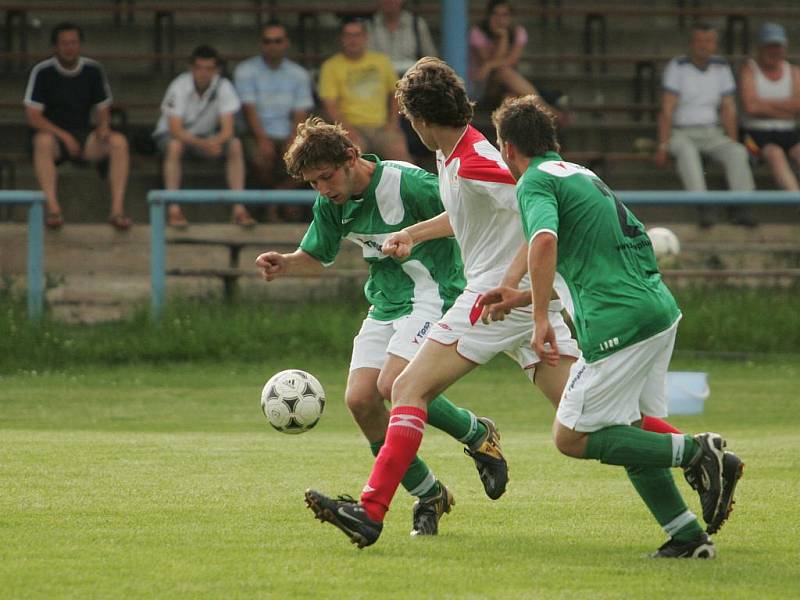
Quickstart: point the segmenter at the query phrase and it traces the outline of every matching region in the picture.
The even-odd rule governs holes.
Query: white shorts
[[[677,320],[669,329],[593,363],[588,363],[582,358],[573,364],[557,412],[557,420],[563,425],[578,432],[592,432],[612,425],[629,425],[645,415],[659,418],[667,416],[666,376],[674,345],[678,324]]]
[[[465,290],[442,318],[432,329],[427,338],[444,345],[456,345],[457,352],[463,357],[477,364],[485,364],[500,352],[504,352],[517,362],[523,369],[529,369],[541,361],[530,346],[533,329],[533,321],[530,309],[514,309],[501,321],[485,324],[480,320],[481,308],[476,305],[482,294]],[[550,302],[549,320],[555,332],[560,354],[575,357],[580,356],[579,348],[561,314],[562,305],[559,299]]]
[[[432,321],[412,314],[389,321],[380,321],[368,317],[363,321],[361,329],[354,339],[350,367],[350,371],[360,368],[382,369],[389,353],[409,361],[414,357],[433,325]]]

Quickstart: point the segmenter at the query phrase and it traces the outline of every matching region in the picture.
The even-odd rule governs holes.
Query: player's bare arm
[[[267,281],[271,281],[281,275],[285,275],[291,273],[311,273],[321,271],[323,268],[320,262],[315,258],[302,250],[299,249],[292,253],[282,254],[277,252],[271,251],[260,254],[256,260],[256,266],[260,268],[262,272],[262,277]]]
[[[420,222],[390,235],[383,244],[381,250],[384,254],[400,259],[408,257],[414,245],[429,240],[452,236],[453,230],[447,213],[442,213],[431,219]]]
[[[535,352],[546,361],[548,365],[557,366],[559,361],[559,353],[554,332],[548,317],[549,302],[553,294],[553,289],[557,260],[557,239],[555,235],[546,231],[535,234],[531,242],[528,257],[528,263],[533,293],[533,305],[534,332],[531,345]]]

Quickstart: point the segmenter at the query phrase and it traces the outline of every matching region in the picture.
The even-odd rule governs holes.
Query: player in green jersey
[[[291,272],[320,270],[333,263],[344,238],[361,246],[364,259],[369,265],[369,277],[363,289],[371,307],[354,342],[345,398],[345,402],[369,443],[375,456],[383,444],[390,416],[383,399],[390,400],[393,381],[413,357],[432,326],[463,292],[464,280],[458,246],[452,238],[435,239],[417,246],[407,260],[396,260],[380,252],[383,241],[392,233],[443,212],[436,176],[406,162],[382,161],[375,155],[362,155],[339,125],[331,125],[316,117],[298,125],[297,135],[284,156],[289,174],[308,182],[318,193],[313,209],[313,219],[298,249],[292,253],[265,252],[255,261],[268,281]],[[412,536],[437,534],[439,518],[455,504],[451,492],[435,478],[425,463],[416,456],[402,480],[404,487],[419,500],[414,504]],[[476,452],[496,452],[493,422],[457,407],[440,394],[432,403],[430,422]],[[489,497],[496,497],[496,491],[484,486]]]
[[[716,550],[708,534],[715,533],[729,514],[743,463],[734,453],[724,451],[726,443],[718,434],[708,433],[692,436],[646,432],[639,427],[643,415],[663,417],[667,414],[665,380],[681,312],[661,277],[643,226],[592,171],[560,158],[553,118],[537,97],[509,98],[493,115],[501,154],[517,181],[517,194],[525,235],[529,242],[528,264],[532,291],[498,288],[485,294],[483,303],[504,310],[533,303],[534,332],[531,347],[551,364],[557,364],[560,352],[546,310],[555,287],[572,316],[583,355],[572,367],[557,412],[554,428],[554,443],[564,455],[624,466],[636,490],[670,538],[653,556],[713,558]],[[707,527],[705,533],[683,500],[673,480],[670,467],[683,467],[688,481],[698,491]]]

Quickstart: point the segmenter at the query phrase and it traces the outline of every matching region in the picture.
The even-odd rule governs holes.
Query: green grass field
[[[732,518],[715,538],[719,555],[716,561],[654,561],[643,556],[663,543],[663,534],[637,498],[622,469],[560,457],[550,442],[551,407],[506,360],[500,360],[468,377],[448,393],[452,400],[498,421],[511,471],[508,494],[495,503],[485,497],[472,463],[454,440],[429,428],[421,454],[455,494],[457,505],[443,520],[438,538],[409,538],[412,499],[400,489],[379,544],[358,552],[337,529],[314,522],[301,497],[310,485],[330,494],[357,494],[368,475],[373,458],[342,403],[345,365],[326,366],[321,362],[257,365],[237,363],[73,369],[55,373],[20,372],[0,376],[0,598],[93,597],[348,598],[788,598],[800,596],[798,557],[800,487],[799,362],[795,357],[755,363],[680,360],[672,368],[710,371],[712,395],[702,416],[671,419],[686,431],[720,430],[747,464]],[[258,406],[260,387],[271,373],[286,367],[302,367],[318,375],[330,398],[321,424],[302,436],[285,436],[268,428]],[[676,471],[691,507],[699,512],[697,499]]]

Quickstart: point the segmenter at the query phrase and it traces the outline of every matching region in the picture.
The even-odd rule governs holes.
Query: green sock
[[[696,540],[702,535],[703,531],[695,515],[688,509],[675,484],[671,471],[666,468],[650,468],[635,466],[627,466],[626,471],[636,490],[658,522],[669,536],[677,540],[685,542]]]
[[[652,467],[668,468],[669,467],[686,466],[694,456],[696,449],[696,443],[691,435],[663,434],[645,431],[637,427],[619,425],[605,428],[589,434],[585,458],[600,460],[604,464],[627,466]]]
[[[487,431],[486,426],[478,420],[474,414],[468,410],[457,407],[444,396],[440,394],[428,404],[428,424],[445,432],[470,447],[483,438]]]
[[[401,482],[403,486],[411,495],[422,498],[432,495],[438,492],[438,483],[434,474],[424,462],[417,456],[415,456],[408,468]],[[380,440],[382,441],[370,443],[370,448],[372,452],[373,456],[377,456],[385,440]]]

